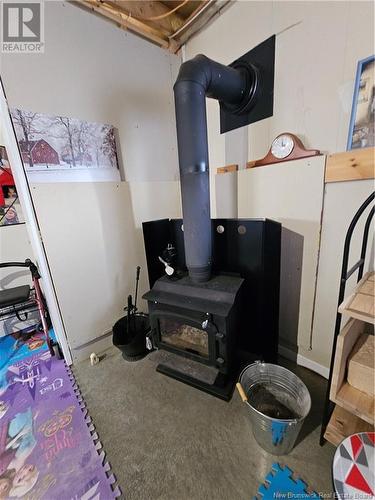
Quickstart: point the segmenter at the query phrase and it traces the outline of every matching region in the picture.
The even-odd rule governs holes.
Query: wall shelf
[[[369,179],[374,179],[375,148],[363,148],[349,151],[331,154],[327,157],[326,166],[325,181],[326,183]]]
[[[375,320],[374,313],[374,288],[375,284],[374,279],[374,272],[369,272],[362,278],[351,295],[340,304],[338,311],[341,313],[360,320],[374,324]]]

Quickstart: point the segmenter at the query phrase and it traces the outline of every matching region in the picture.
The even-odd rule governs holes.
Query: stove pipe
[[[212,242],[210,208],[209,169],[205,96],[219,100],[221,105],[232,113],[239,114],[244,110],[248,110],[257,93],[258,87],[258,72],[255,66],[242,62],[232,67],[222,65],[201,54],[182,64],[174,88],[179,163],[182,199],[184,234],[185,254],[189,275],[194,282],[205,282],[210,280],[212,256]]]

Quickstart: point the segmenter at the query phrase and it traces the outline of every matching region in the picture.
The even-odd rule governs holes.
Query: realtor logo
[[[40,2],[1,2],[2,24],[2,29],[1,44],[2,52],[9,53],[44,53],[44,4]]]

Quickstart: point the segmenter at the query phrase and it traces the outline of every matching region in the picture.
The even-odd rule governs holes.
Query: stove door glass
[[[186,324],[176,319],[159,317],[159,321],[161,341],[174,347],[195,354],[208,358],[209,358],[209,351],[208,336],[207,332],[199,328]]]

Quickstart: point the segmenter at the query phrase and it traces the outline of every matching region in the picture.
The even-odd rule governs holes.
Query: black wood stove
[[[255,359],[262,359],[268,362],[277,363],[281,224],[271,220],[221,219],[212,220],[213,249],[212,267],[213,275],[209,281],[197,284],[188,276],[185,261],[182,219],[143,222],[143,231],[150,286],[151,290],[143,296],[148,302],[153,345],[156,347],[215,368],[218,372],[214,383],[210,384],[162,364],[157,367],[159,371],[226,400],[230,399],[235,381],[242,367]],[[176,250],[177,257],[174,266],[180,270],[179,278],[166,276],[164,264],[158,258],[169,245]]]
[[[235,360],[236,338],[239,329],[240,312],[242,305],[241,288],[244,280],[235,276],[218,275],[202,285],[194,283],[188,276],[183,277],[177,281],[171,281],[166,275],[158,280],[150,291],[144,295],[149,304],[149,311],[154,344],[158,347],[210,366],[216,367],[218,374],[217,379],[213,386],[197,379],[196,380],[166,366],[159,365],[158,370],[166,374],[190,383],[202,389],[225,398],[232,388],[228,384],[227,376],[232,372]]]
[[[182,64],[174,89],[183,215],[183,220],[166,220],[143,223],[144,239],[151,290],[143,296],[148,302],[153,343],[155,347],[171,352],[187,362],[194,362],[216,369],[215,378],[209,383],[194,372],[189,373],[160,364],[157,370],[227,400],[230,399],[241,364],[259,356],[268,361],[276,361],[278,337],[278,307],[281,227],[278,223],[267,220],[210,220],[210,205],[206,107],[205,96],[219,100],[221,109],[221,128],[224,132],[273,115],[274,36],[227,67],[200,55]]]

